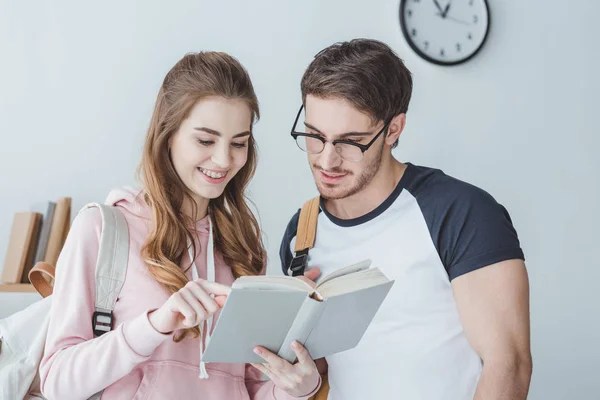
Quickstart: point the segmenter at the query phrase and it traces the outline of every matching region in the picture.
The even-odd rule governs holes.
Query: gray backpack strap
[[[129,233],[127,223],[121,212],[114,207],[97,203],[90,203],[82,209],[97,207],[100,212],[102,220],[102,228],[95,276],[96,284],[95,311],[92,318],[92,326],[95,338],[113,329],[113,311],[119,294],[125,281],[128,263],[129,247]],[[91,396],[88,400],[100,400],[103,390]]]
[[[113,329],[113,311],[126,277],[129,251],[129,235],[127,223],[121,212],[114,207],[96,203],[89,203],[84,209],[95,207],[99,209],[102,219],[102,227],[98,257],[96,267],[96,287],[95,310],[92,319],[93,333],[97,337]]]

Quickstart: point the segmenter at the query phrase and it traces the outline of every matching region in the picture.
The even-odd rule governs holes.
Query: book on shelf
[[[57,200],[49,233],[47,247],[43,261],[51,265],[55,266],[59,255],[67,236],[70,227],[71,205],[71,197],[64,197]]]
[[[51,201],[46,203],[44,215],[35,207],[31,207],[36,211],[24,212],[18,212],[14,216],[3,267],[0,272],[0,284],[16,285],[14,287],[25,287],[21,284],[29,284],[29,271],[39,262],[46,262],[51,265],[55,266],[70,228],[71,210],[71,197],[62,197],[55,202]]]
[[[35,263],[45,260],[46,253],[48,246],[48,242],[53,219],[56,206],[56,202],[51,201],[47,203],[47,209],[45,214],[42,220],[42,226],[40,234],[40,237],[36,251]]]
[[[23,282],[23,277],[27,275],[29,271],[34,265],[35,255],[42,217],[42,213],[32,212],[18,212],[14,216],[8,245],[1,277],[0,282],[4,283],[15,284]]]

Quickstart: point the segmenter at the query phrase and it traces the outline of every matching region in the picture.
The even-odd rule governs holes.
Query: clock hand
[[[441,13],[440,15],[439,13],[435,15],[439,15],[443,18],[451,20],[455,22],[463,24],[469,26],[473,24],[467,22],[463,20],[458,19],[450,16],[446,16],[444,17]]]
[[[444,17],[443,12],[441,7],[437,0],[433,0],[437,8],[438,9],[440,14],[436,14],[439,15],[441,15],[443,19]]]
[[[452,1],[448,0],[448,2],[443,12],[440,10],[441,14],[442,12],[442,17],[445,18],[446,18],[446,16],[449,10],[451,3],[451,2]]]

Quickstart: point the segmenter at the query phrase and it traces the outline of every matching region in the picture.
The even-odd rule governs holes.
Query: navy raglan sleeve
[[[507,210],[485,191],[467,183],[450,178],[434,192],[424,196],[422,207],[423,212],[436,248],[451,280],[470,272],[492,264],[511,259],[525,259],[517,234]]]
[[[280,257],[283,274],[287,276],[288,268],[293,258],[293,256],[290,247],[292,241],[295,237],[297,233],[298,221],[299,223],[300,208],[289,222],[284,233],[280,246]]]

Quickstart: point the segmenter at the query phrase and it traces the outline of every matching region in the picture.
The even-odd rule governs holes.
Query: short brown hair
[[[412,92],[412,79],[411,74],[402,61],[389,46],[379,41],[370,39],[356,39],[349,41],[336,43],[324,49],[317,54],[305,72],[301,82],[302,100],[305,105],[307,94],[322,98],[339,97],[348,101],[361,111],[370,115],[374,123],[381,120],[387,122],[396,115],[407,112]]]

